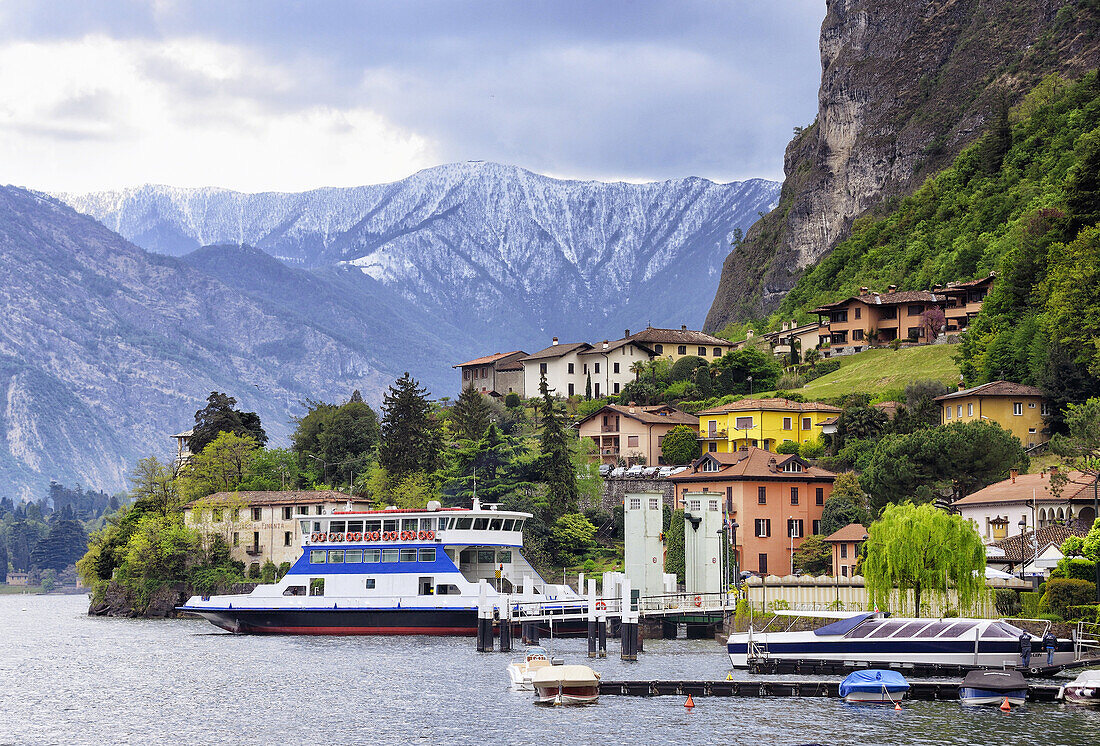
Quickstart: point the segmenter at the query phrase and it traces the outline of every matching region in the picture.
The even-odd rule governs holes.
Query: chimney
[[[628,328],[624,330],[624,337],[629,337],[630,335],[630,329]]]
[[[1019,472],[1017,468],[1010,468],[1010,477],[1013,484],[1015,484]]]
[[[558,345],[559,343],[559,338],[555,336],[552,340],[552,345]]]
[[[888,292],[892,293],[897,291],[897,285],[895,284],[891,284],[888,288]]]
[[[604,340],[602,344],[603,349],[607,349],[609,346],[609,342],[608,340]]]
[[[1057,465],[1053,465],[1049,467],[1049,470],[1051,474],[1057,474],[1059,471],[1059,466]]]
[[[681,327],[681,331],[687,332],[687,328],[686,324],[682,324]]]
[[[635,413],[635,410],[636,404],[634,401],[630,401],[628,410],[631,414]]]
[[[860,286],[860,294],[863,295],[867,295],[870,289],[866,286],[862,286],[861,288]]]

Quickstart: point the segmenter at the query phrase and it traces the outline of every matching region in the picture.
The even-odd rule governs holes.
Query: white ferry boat
[[[810,631],[748,632],[731,634],[726,644],[733,667],[748,668],[752,662],[761,660],[809,663],[835,663],[888,667],[892,664],[954,665],[970,668],[996,668],[1021,666],[1021,637],[1028,634],[1034,654],[1031,658],[1029,666],[1045,666],[1046,656],[1039,650],[1043,637],[1032,635],[1004,620],[961,618],[888,618],[884,613],[863,613],[807,612],[776,612],[777,616],[837,618],[834,622]],[[1076,659],[1073,640],[1058,639],[1053,664],[1068,664]]]
[[[382,634],[476,635],[480,581],[487,581],[488,602],[499,608],[505,594],[521,593],[532,601],[576,601],[582,598],[568,586],[547,583],[522,555],[524,522],[532,517],[528,513],[498,510],[496,505],[482,505],[475,498],[472,508],[443,508],[433,500],[425,510],[388,509],[373,511],[347,511],[300,518],[304,551],[285,576],[275,584],[259,585],[250,594],[194,596],[178,610],[200,615],[221,628],[238,633],[275,634]],[[575,630],[555,625],[554,635],[581,632],[581,621]]]

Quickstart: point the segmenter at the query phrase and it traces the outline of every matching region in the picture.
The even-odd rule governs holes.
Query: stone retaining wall
[[[670,480],[658,478],[610,477],[604,479],[604,487],[599,507],[606,512],[611,512],[614,507],[623,505],[624,496],[629,493],[650,492],[655,492],[663,494],[664,505],[674,507],[674,485]],[[581,508],[582,512],[593,507],[589,502],[582,500]]]

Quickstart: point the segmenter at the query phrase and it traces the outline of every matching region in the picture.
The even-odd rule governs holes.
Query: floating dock
[[[897,671],[908,677],[948,677],[961,676],[972,670],[982,670],[990,667],[949,664],[911,663],[885,665],[880,663],[874,664],[864,661],[781,660],[777,659],[757,659],[752,662],[748,669],[751,673],[761,675],[828,675],[847,674],[856,670],[872,668],[886,668]],[[1100,666],[1100,658],[1090,658],[1057,665],[1034,664],[1028,667],[1016,667],[1025,676],[1031,678],[1048,678],[1068,669]]]
[[[647,681],[635,680],[617,681],[605,680],[600,682],[600,695],[646,696],[741,697],[761,698],[768,697],[803,697],[820,698],[839,697],[840,681],[711,681],[659,680]],[[910,688],[906,698],[912,700],[957,700],[961,681],[909,681]],[[1028,702],[1056,702],[1061,686],[1052,684],[1030,684],[1028,688]]]

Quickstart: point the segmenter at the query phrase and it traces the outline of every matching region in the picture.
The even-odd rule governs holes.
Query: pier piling
[[[510,652],[512,648],[512,626],[511,605],[507,598],[502,605],[499,634],[500,648],[500,652]]]
[[[588,586],[587,611],[588,619],[587,623],[588,643],[588,658],[597,658],[597,611],[595,607],[596,589],[596,583],[594,579],[588,579]]]
[[[494,652],[492,607],[488,604],[487,593],[487,585],[483,579],[479,584],[478,616],[476,648],[478,652]]]

